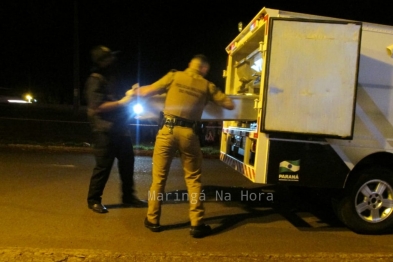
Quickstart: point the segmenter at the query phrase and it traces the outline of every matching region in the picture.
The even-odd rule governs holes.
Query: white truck
[[[224,121],[221,139],[221,160],[238,171],[254,183],[327,188],[335,191],[335,209],[338,216],[349,228],[358,233],[371,234],[386,233],[393,229],[393,62],[392,54],[393,44],[393,27],[389,26],[263,8],[227,47],[228,63],[224,75],[226,79],[225,93],[234,97],[238,106],[236,113],[222,112]],[[204,119],[221,117],[210,117],[207,108]]]

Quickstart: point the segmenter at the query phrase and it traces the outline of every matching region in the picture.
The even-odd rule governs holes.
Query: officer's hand
[[[134,94],[134,90],[132,89],[130,89],[126,91],[125,95],[128,96],[133,96]]]
[[[138,83],[134,84],[131,88],[131,89],[128,90],[125,95],[127,96],[128,95],[132,96],[134,95],[134,91],[141,86],[139,86],[139,83]]]

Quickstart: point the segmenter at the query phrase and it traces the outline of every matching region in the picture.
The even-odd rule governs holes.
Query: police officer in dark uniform
[[[202,154],[198,135],[196,131],[204,108],[208,101],[212,101],[226,109],[234,110],[234,105],[231,99],[218,89],[215,85],[204,78],[209,69],[209,64],[205,56],[201,55],[197,55],[190,61],[189,66],[185,71],[172,71],[153,84],[139,88],[134,93],[135,96],[146,97],[158,94],[166,93],[166,97],[163,112],[163,116],[161,128],[157,134],[153,157],[152,183],[148,195],[148,209],[147,216],[144,223],[147,228],[154,232],[160,231],[161,202],[165,189],[166,182],[172,160],[177,150],[180,152],[185,179],[188,192],[189,206],[189,216],[191,223],[190,234],[194,237],[203,237],[211,233],[211,228],[202,222],[204,213],[204,209],[201,197],[201,172]]]
[[[119,98],[115,78],[114,71],[116,58],[115,53],[105,46],[96,46],[91,51],[91,57],[94,64],[93,72],[88,78],[85,86],[86,90],[87,112],[91,124],[93,136],[93,143],[95,151],[95,162],[96,162],[90,182],[87,200],[89,208],[98,213],[104,213],[108,212],[107,208],[101,203],[103,192],[111,171],[115,158],[118,160],[118,167],[119,173],[122,183],[121,187],[123,204],[134,206],[142,206],[147,204],[142,202],[135,196],[133,174],[134,176],[134,157],[133,146],[128,125],[129,115],[127,111],[127,105],[132,101],[132,89],[128,91],[125,96]]]

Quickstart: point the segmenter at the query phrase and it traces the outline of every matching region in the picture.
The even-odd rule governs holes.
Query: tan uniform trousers
[[[147,218],[150,223],[159,223],[161,214],[161,208],[162,200],[165,200],[165,187],[172,160],[177,150],[179,150],[186,184],[188,192],[189,208],[189,217],[191,222],[191,226],[196,226],[200,225],[204,214],[204,209],[201,197],[201,172],[202,156],[199,139],[194,133],[192,128],[176,126],[172,128],[172,135],[169,128],[165,126],[158,132],[156,139],[153,156],[153,169],[151,189],[148,193],[148,209]]]

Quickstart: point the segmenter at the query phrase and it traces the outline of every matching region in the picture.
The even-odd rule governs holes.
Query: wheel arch
[[[387,152],[376,152],[365,157],[360,161],[357,163],[355,167],[351,170],[347,176],[347,178],[344,183],[344,188],[347,188],[349,186],[354,184],[361,173],[361,171],[371,168],[380,167],[389,169],[393,171],[393,153]]]

